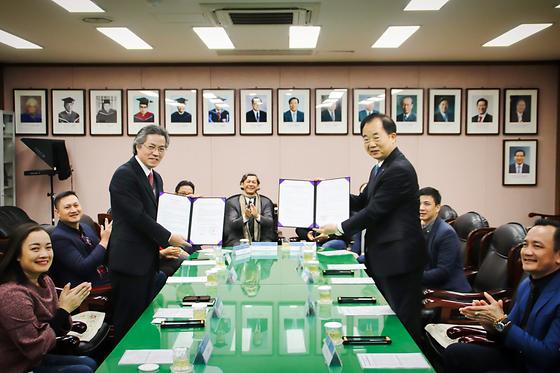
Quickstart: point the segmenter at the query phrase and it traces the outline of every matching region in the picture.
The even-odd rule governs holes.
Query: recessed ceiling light
[[[541,24],[522,24],[491,40],[483,45],[485,47],[506,47],[518,42],[552,25],[552,23],[543,23]]]
[[[19,49],[43,49],[42,47],[19,37],[10,33],[0,30],[0,42],[14,48]]]
[[[411,0],[408,4],[404,9],[404,11],[436,11],[441,9],[449,0]]]
[[[208,49],[236,49],[223,27],[193,27],[194,32],[197,34],[200,39],[204,42]]]
[[[125,48],[131,50],[149,49],[153,49],[152,47],[130,30],[125,27],[97,27],[97,30],[113,40]]]
[[[316,26],[290,26],[289,31],[289,49],[311,49],[316,48],[318,38],[322,27]]]
[[[560,4],[555,7],[556,8],[560,8]]]
[[[421,27],[419,26],[389,26],[381,36],[372,46],[372,48],[397,48],[401,45]]]
[[[69,12],[74,13],[101,13],[105,11],[90,0],[51,0],[65,9]]]

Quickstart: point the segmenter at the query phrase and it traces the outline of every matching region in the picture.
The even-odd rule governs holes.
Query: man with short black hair
[[[62,287],[68,283],[73,287],[83,282],[91,282],[93,287],[105,285],[110,282],[109,274],[105,265],[107,248],[113,225],[107,221],[100,228],[100,238],[90,225],[79,223],[82,216],[82,208],[75,191],[66,191],[56,195],[54,202],[55,212],[59,220],[51,236],[53,246],[54,258],[51,273],[56,285]]]
[[[509,314],[505,314],[503,300],[496,301],[489,293],[484,293],[486,300],[474,300],[472,305],[458,309],[464,316],[481,324],[487,332],[489,338],[495,340],[494,345],[483,345],[456,343],[449,346],[444,352],[446,372],[460,373],[465,372],[472,373],[492,371],[509,372],[549,373],[557,372],[560,365],[560,284],[560,223],[552,220],[539,219],[526,235],[521,252],[523,270],[530,275],[518,287],[515,302]]]
[[[459,237],[453,228],[438,216],[441,204],[441,195],[437,189],[430,187],[426,187],[419,190],[420,208],[420,218],[428,250],[429,260],[424,270],[422,281],[422,285],[428,288],[446,290],[461,292],[470,292],[471,288],[465,276],[463,268],[464,264],[461,254]]]
[[[525,150],[521,149],[516,149],[514,155],[514,162],[510,164],[509,169],[509,173],[518,174],[522,174],[529,173],[530,171],[530,167],[529,165],[525,163]]]

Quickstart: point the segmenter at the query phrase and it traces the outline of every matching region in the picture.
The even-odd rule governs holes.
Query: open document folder
[[[225,212],[225,198],[217,197],[189,197],[167,193],[163,193],[159,199],[158,207],[157,222],[167,229],[171,232],[183,235],[189,243],[199,245],[218,245],[222,243],[223,228]]]
[[[350,177],[314,181],[310,180],[279,179],[279,226],[290,227],[318,227],[330,223],[338,223],[348,219],[350,210],[350,204],[349,200],[350,192]]]

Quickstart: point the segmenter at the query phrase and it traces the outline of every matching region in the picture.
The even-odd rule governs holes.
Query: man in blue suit
[[[82,209],[75,191],[67,191],[57,195],[54,201],[56,214],[59,219],[58,223],[52,234],[52,240],[54,255],[54,259],[51,273],[56,285],[62,287],[68,283],[73,287],[83,282],[90,282],[93,287],[109,284],[110,280],[107,268],[104,264],[106,260],[106,252],[112,229],[112,223],[107,222],[101,227],[100,238],[88,224],[81,224]]]
[[[413,112],[414,102],[412,96],[406,96],[401,99],[400,104],[402,111],[402,113],[397,115],[396,121],[400,122],[416,122],[417,120],[416,114]]]
[[[364,109],[359,111],[358,115],[358,119],[360,123],[362,121],[368,116],[374,114],[379,114],[379,111],[375,110],[374,107],[374,101],[367,101],[367,102]]]
[[[438,216],[441,203],[441,195],[437,189],[430,187],[426,187],[419,190],[420,206],[420,218],[428,249],[429,260],[423,272],[422,285],[428,288],[438,289],[462,292],[470,292],[471,288],[464,274],[463,268],[464,264],[460,249],[460,242],[457,234],[453,228]]]
[[[283,118],[284,122],[304,122],[304,114],[303,112],[298,110],[299,100],[297,97],[291,97],[288,102],[290,110],[284,112],[283,114]]]
[[[509,372],[525,372],[534,373],[557,372],[560,365],[560,294],[560,223],[540,218],[529,231],[525,239],[521,254],[523,270],[530,275],[519,286],[515,303],[509,315],[505,314],[502,300],[497,301],[485,292],[486,300],[475,300],[471,306],[461,308],[460,312],[469,319],[479,322],[496,341],[493,346],[459,343],[451,345],[445,350],[444,355],[447,372],[467,372],[471,373],[492,371]]]

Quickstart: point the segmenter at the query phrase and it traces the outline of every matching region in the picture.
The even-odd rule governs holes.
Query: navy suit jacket
[[[416,114],[412,113],[411,112],[407,118],[404,117],[404,114],[398,114],[397,117],[397,121],[401,121],[413,122],[417,121],[417,119]]]
[[[427,253],[419,217],[419,190],[416,172],[411,164],[396,147],[391,154],[385,159],[377,175],[371,172],[367,187],[359,196],[350,195],[351,210],[358,212],[342,223],[344,234],[348,236],[366,229],[365,241],[366,249],[366,265],[371,273],[381,276],[389,276],[407,273],[424,268],[427,258]]]
[[[438,111],[434,115],[434,121],[437,122],[445,122],[444,118],[442,113]],[[448,123],[449,122],[453,122],[454,120],[454,114],[451,112],[447,112],[446,114]]]
[[[333,120],[328,110],[327,111],[326,109],[321,111],[321,121],[324,122],[328,122],[333,121]],[[334,110],[334,113],[335,117],[334,121],[341,121],[341,112],[338,108]]]
[[[429,261],[424,270],[422,284],[427,287],[438,289],[462,292],[470,292],[471,288],[464,274],[464,264],[460,249],[460,242],[457,234],[453,228],[440,218],[436,218],[427,239],[427,244]]]
[[[359,111],[358,119],[360,123],[361,122],[368,116],[367,112],[368,111],[364,109],[364,110]],[[379,114],[379,111],[375,110],[373,110],[371,114]]]
[[[166,229],[156,222],[159,195],[163,192],[163,182],[161,176],[153,170],[156,194],[152,191],[145,173],[136,159],[132,157],[129,161],[118,168],[113,175],[109,186],[111,206],[111,211],[113,219],[112,232],[109,247],[109,266],[111,271],[136,276],[153,276],[158,267],[159,259],[159,247],[166,247],[171,233]]]
[[[259,110],[259,120],[257,121],[257,119],[253,110],[251,110],[246,112],[246,122],[267,122],[267,112],[265,111]]]
[[[531,373],[558,372],[560,364],[560,271],[557,271],[554,276],[541,292],[529,315],[525,328],[519,328],[530,293],[530,279],[526,278],[519,286],[516,300],[508,317],[512,321],[512,325],[504,333],[504,343],[506,347],[522,353],[525,359],[527,371]]]
[[[484,117],[482,122],[492,122],[493,120],[493,116],[490,114],[486,113],[486,115]],[[478,122],[479,120],[479,115],[474,115],[476,116],[472,116],[472,122]]]
[[[530,173],[530,166],[527,164],[523,163],[522,166],[522,173]],[[509,165],[509,173],[516,173],[516,164],[514,163]]]
[[[289,110],[284,112],[283,117],[284,122],[293,122],[292,117],[291,111]],[[303,122],[304,120],[304,114],[303,112],[298,110],[296,113],[296,121],[299,122]]]
[[[519,122],[517,113],[518,112],[514,111],[510,113],[511,122]],[[525,112],[523,112],[521,120],[523,122],[530,122],[530,117],[526,110]]]
[[[81,238],[81,233],[77,230],[59,221],[51,236],[53,246],[54,256],[53,264],[51,270],[52,277],[56,285],[61,287],[70,282],[72,287],[84,282],[91,282],[93,287],[110,283],[108,273],[101,277],[97,271],[97,267],[105,263],[106,255],[106,248],[98,244],[100,239],[90,226],[86,224],[80,224],[83,234],[89,238],[92,246],[88,246]]]

